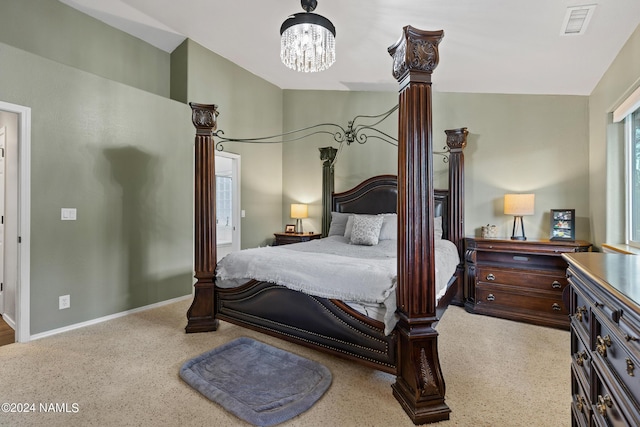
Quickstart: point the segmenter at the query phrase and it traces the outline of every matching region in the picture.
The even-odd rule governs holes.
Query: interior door
[[[217,258],[219,260],[227,254],[231,252],[240,250],[240,225],[241,221],[240,208],[240,156],[235,154],[224,152],[220,152],[215,155],[216,169],[216,218]]]
[[[0,128],[0,314],[4,314],[5,310],[4,299],[4,245],[5,211],[5,161],[6,129],[4,126]]]

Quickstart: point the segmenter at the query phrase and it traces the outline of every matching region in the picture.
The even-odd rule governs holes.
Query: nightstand
[[[466,264],[465,273],[465,308],[469,312],[565,329],[569,329],[569,307],[565,307],[562,296],[567,283],[566,274],[568,264],[562,257],[563,253],[585,252],[591,250],[591,243],[584,241],[514,240],[467,238],[465,257]]]
[[[304,242],[312,240],[322,238],[320,233],[307,232],[309,233],[274,233],[275,239],[274,246],[284,245],[288,244]]]

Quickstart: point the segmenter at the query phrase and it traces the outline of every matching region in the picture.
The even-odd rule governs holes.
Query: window
[[[216,175],[216,222],[218,226],[232,227],[232,178],[229,176]]]
[[[627,158],[627,172],[626,176],[627,186],[627,234],[628,244],[636,247],[640,247],[640,108],[638,108],[627,116],[625,126],[626,130],[625,134],[627,146],[626,148]]]

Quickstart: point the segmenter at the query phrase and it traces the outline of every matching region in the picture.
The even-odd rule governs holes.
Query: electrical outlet
[[[69,308],[70,306],[70,295],[65,295],[63,296],[59,296],[59,308],[60,310]]]

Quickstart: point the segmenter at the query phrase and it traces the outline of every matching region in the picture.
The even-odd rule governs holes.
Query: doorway
[[[4,177],[4,212],[0,214],[0,220],[3,224],[2,245],[4,256],[0,257],[3,273],[2,281],[3,299],[0,309],[7,324],[15,330],[15,342],[28,342],[30,338],[30,185],[31,108],[0,101],[0,126],[5,128],[4,134],[5,148],[0,147],[0,155],[4,157],[3,173]]]
[[[224,152],[218,152],[215,156],[216,190],[216,252],[218,261],[231,252],[240,250],[241,246],[241,239],[240,226],[241,222],[240,195],[240,156],[236,154]]]

